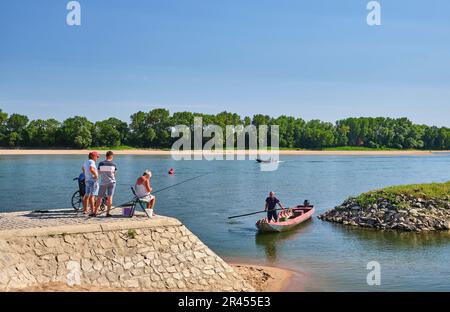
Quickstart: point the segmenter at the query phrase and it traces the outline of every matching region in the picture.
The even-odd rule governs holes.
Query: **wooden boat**
[[[292,211],[292,215],[286,220],[280,220],[280,217],[278,222],[274,222],[268,223],[266,218],[257,221],[256,225],[257,229],[261,232],[282,232],[290,230],[305,221],[311,218],[315,211],[314,206],[310,205],[306,206],[302,205],[298,205],[297,207],[291,208],[287,208]]]

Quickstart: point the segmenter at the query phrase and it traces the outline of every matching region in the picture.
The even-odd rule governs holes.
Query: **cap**
[[[144,175],[149,175],[151,177],[152,176],[152,172],[151,171],[147,169],[147,170],[144,171]]]
[[[89,156],[94,156],[99,157],[100,155],[97,151],[93,151],[89,153]]]

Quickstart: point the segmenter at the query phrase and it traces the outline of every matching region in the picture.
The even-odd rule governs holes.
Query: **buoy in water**
[[[169,175],[174,175],[174,169],[172,168],[170,168],[168,172]]]

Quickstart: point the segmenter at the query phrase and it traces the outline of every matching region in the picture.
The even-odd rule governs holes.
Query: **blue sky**
[[[415,122],[450,127],[450,1],[444,0],[429,2],[414,0],[382,0],[382,26],[370,28],[366,23],[366,1],[360,0],[158,0],[81,0],[82,25],[77,27],[66,26],[66,0],[1,0],[0,5],[0,106],[4,111],[24,113],[33,118],[52,118],[62,119],[78,114],[96,121],[112,116],[127,120],[132,112],[160,107],[168,108],[171,112],[184,110],[213,113],[226,110],[246,115],[261,113],[277,116],[283,114],[330,121],[352,116],[369,116],[408,117]]]

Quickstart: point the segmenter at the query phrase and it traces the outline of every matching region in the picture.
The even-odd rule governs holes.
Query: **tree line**
[[[126,146],[142,148],[170,148],[177,138],[171,138],[171,128],[176,125],[193,125],[194,117],[203,117],[203,125],[213,124],[218,125],[225,129],[225,125],[256,125],[279,125],[279,145],[283,148],[299,148],[316,149],[332,147],[355,147],[413,149],[450,150],[450,128],[415,124],[406,118],[363,117],[343,119],[333,123],[316,120],[305,121],[301,118],[283,115],[275,118],[267,115],[257,114],[251,118],[247,116],[243,118],[237,114],[228,112],[222,112],[218,114],[206,114],[187,112],[176,112],[171,115],[167,109],[154,109],[148,112],[140,111],[131,115],[129,123],[116,118],[109,118],[105,120],[94,122],[89,121],[86,117],[77,116],[69,118],[61,122],[54,119],[42,119],[30,120],[26,115],[14,114],[9,115],[0,109],[0,146],[12,148],[24,147],[29,148],[66,148],[113,147]]]

